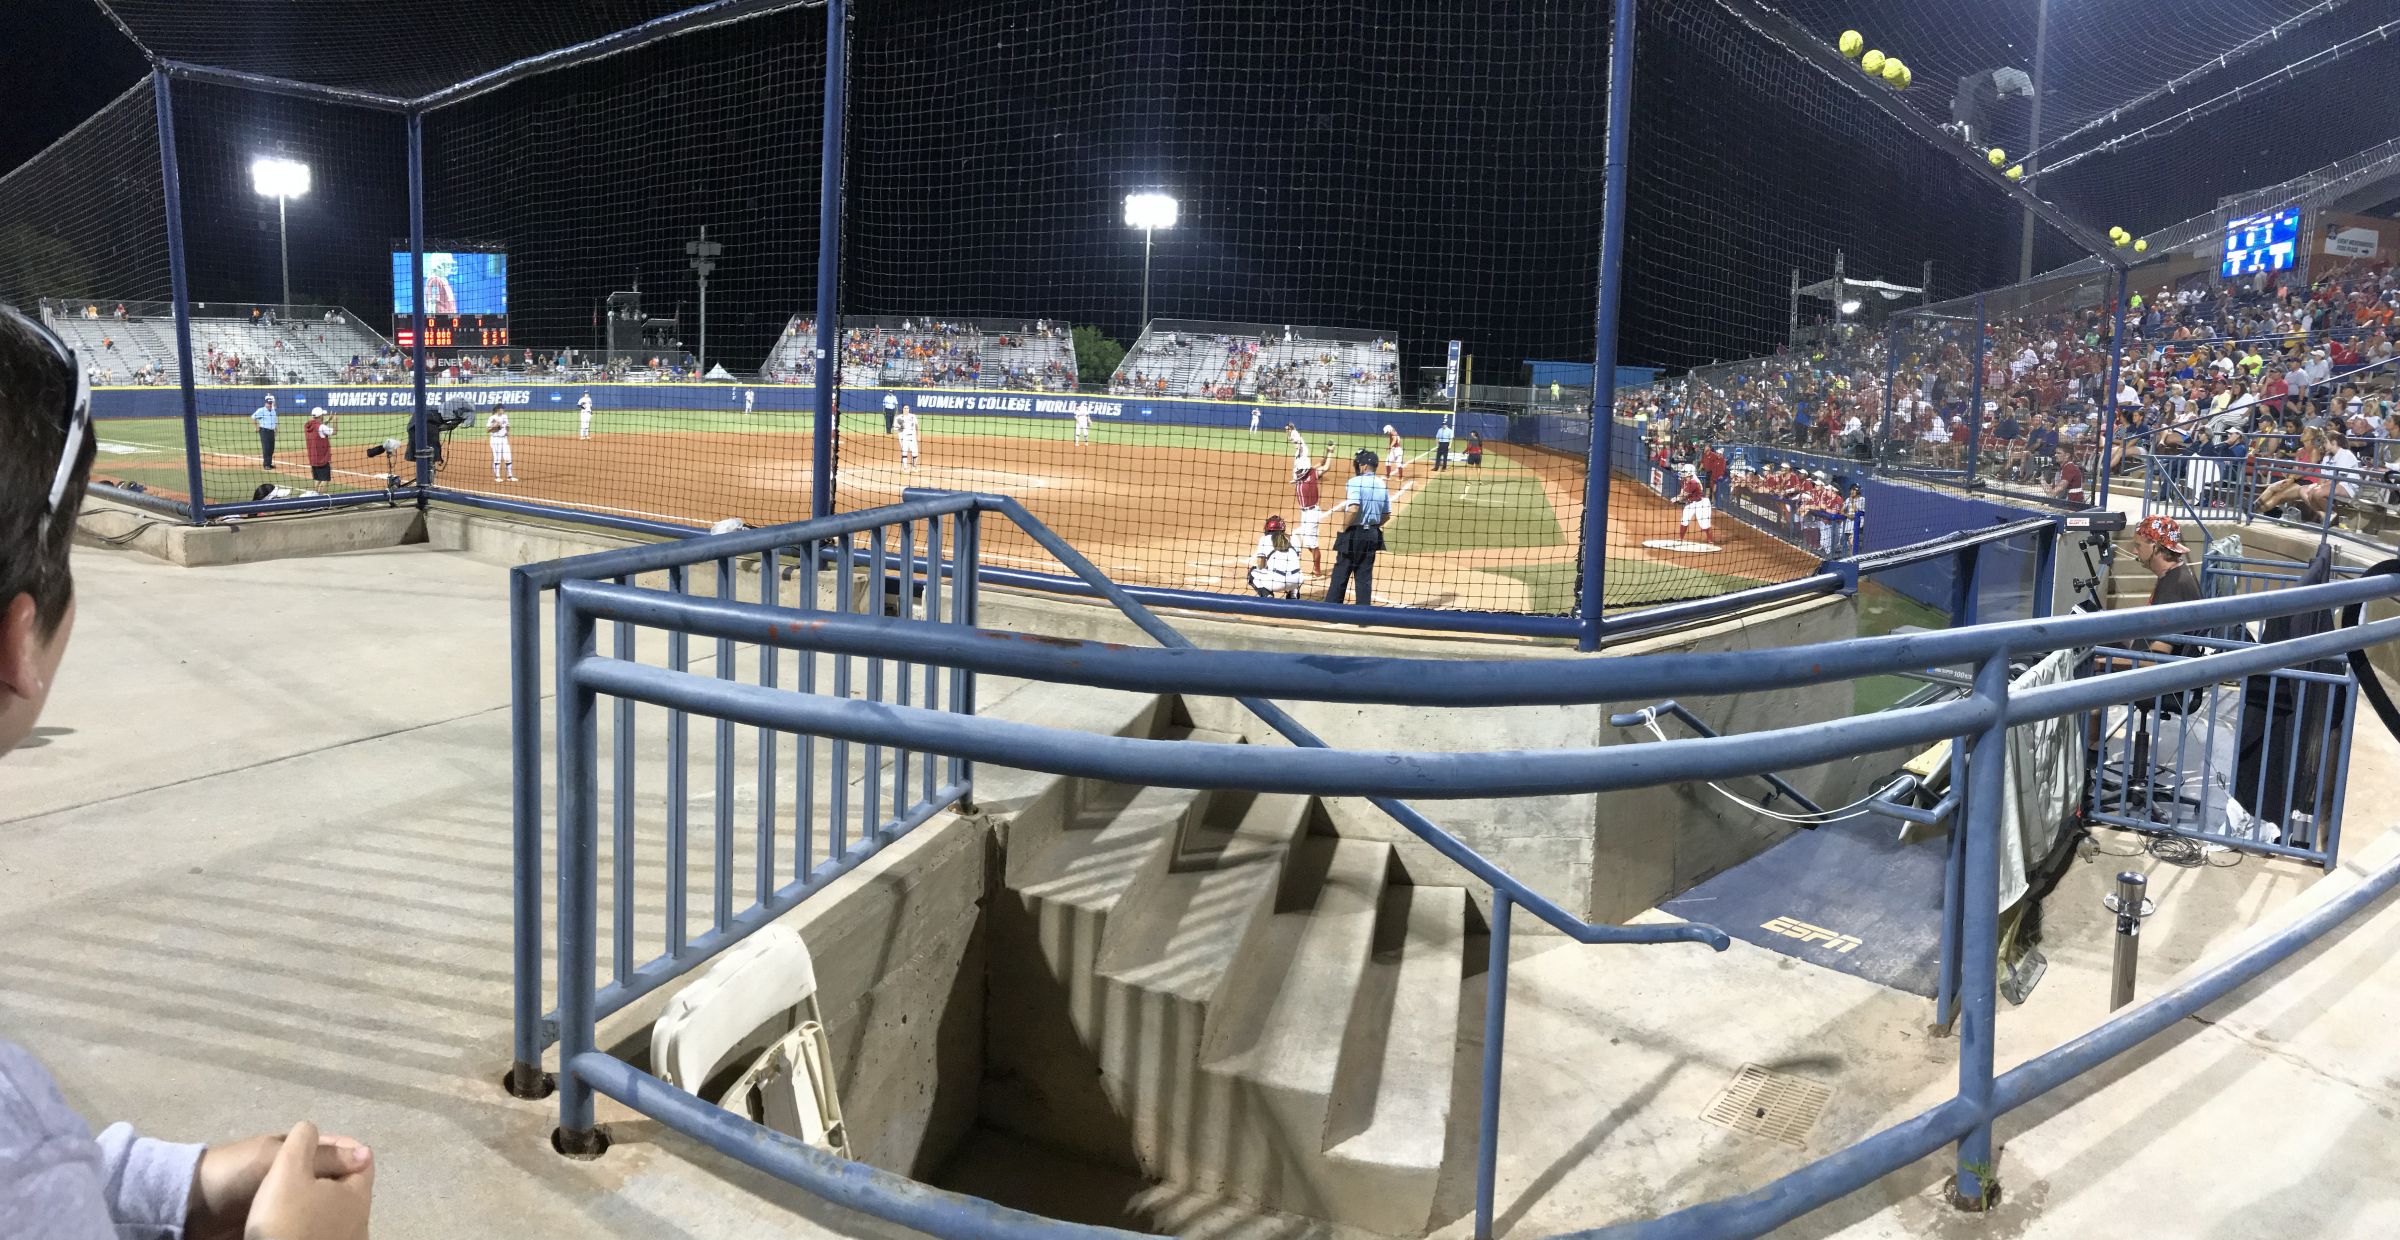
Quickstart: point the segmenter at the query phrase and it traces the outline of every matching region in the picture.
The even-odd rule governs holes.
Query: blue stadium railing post
[[[1963,886],[1961,890],[1959,1098],[1970,1107],[1977,1120],[1958,1145],[1953,1204],[1965,1209],[1984,1210],[1996,1199],[1998,1184],[1993,1159],[1992,1133],[1997,963],[1999,832],[2008,729],[2005,716],[2009,668],[2005,650],[1988,654],[1977,672],[1974,695],[1997,708],[1992,719],[1975,740],[1968,762],[1969,787],[1953,828],[1965,831]]]
[[[2121,366],[2128,321],[2129,268],[2120,266],[2116,272],[2115,304],[2107,380],[2103,399],[2102,436],[2097,468],[2095,503],[2103,508],[2107,506],[2110,490],[2111,458],[2113,450],[2114,432],[2119,413],[2118,396]]]
[[[540,1069],[542,1046],[542,904],[540,703],[541,687],[539,630],[541,589],[524,567],[512,570],[510,585],[510,637],[514,963],[514,1059],[506,1083],[514,1097],[541,1098],[549,1091]]]
[[[1976,299],[1976,308],[1969,402],[1964,414],[1968,421],[1964,463],[1964,484],[1971,489],[1976,482],[1983,413],[1983,393],[1987,355],[1985,301],[1980,293]]]
[[[164,66],[153,69],[154,97],[160,156],[177,355],[180,369],[186,475],[192,524],[204,524],[207,519],[197,420],[196,376],[194,372],[188,284],[170,78]]]
[[[1475,1240],[1492,1240],[1499,1113],[1504,1056],[1507,979],[1510,948],[1511,899],[1506,892],[1494,889],[1486,982],[1487,990],[1477,1151],[1474,1230]]]
[[[812,448],[811,515],[820,518],[833,514],[835,454],[838,415],[836,397],[840,363],[837,325],[846,65],[847,0],[828,0],[820,189],[819,245],[815,307],[816,345]]]
[[[426,405],[427,369],[427,318],[424,293],[425,242],[422,155],[422,112],[412,107],[407,117],[409,218],[412,260],[410,302],[413,308],[413,407],[411,423],[418,456],[415,473],[420,507],[427,501],[423,490],[432,484],[433,474]]]
[[[559,916],[557,936],[559,1051],[559,1127],[554,1139],[559,1151],[572,1157],[594,1157],[606,1147],[595,1126],[595,1096],[591,1085],[576,1074],[575,1057],[595,1049],[596,996],[595,991],[597,779],[597,694],[575,682],[578,662],[595,656],[595,623],[562,595],[554,603],[556,632],[555,675],[557,812],[559,869]]]
[[[1583,528],[1579,650],[1597,650],[1602,632],[1617,356],[1626,204],[1627,148],[1630,136],[1635,0],[1615,0],[1609,68],[1609,105],[1604,174],[1603,226],[1595,326],[1595,356]]]
[[[2053,614],[2056,594],[2055,585],[2058,543],[2061,529],[2055,524],[2045,528],[2036,534],[2036,557],[2031,614],[2032,618],[2044,618]]]

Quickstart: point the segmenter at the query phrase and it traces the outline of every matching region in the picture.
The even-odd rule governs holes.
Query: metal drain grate
[[[1828,1106],[1833,1092],[1828,1086],[1800,1077],[1769,1070],[1755,1064],[1745,1064],[1702,1114],[1704,1120],[1738,1131],[1801,1147]]]

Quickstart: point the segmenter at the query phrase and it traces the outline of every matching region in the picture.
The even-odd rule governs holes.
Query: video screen
[[[2301,212],[2295,208],[2234,219],[2228,222],[2220,274],[2224,278],[2289,269],[2295,264]]]
[[[437,315],[502,315],[507,313],[507,254],[484,252],[428,252],[424,256],[426,313]],[[395,316],[411,316],[418,310],[410,294],[411,253],[395,252],[393,256]]]

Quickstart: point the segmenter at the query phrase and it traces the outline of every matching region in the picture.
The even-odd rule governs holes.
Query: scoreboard
[[[2233,219],[2227,222],[2221,266],[2221,278],[2229,279],[2248,274],[2286,270],[2295,265],[2301,212],[2296,207]]]
[[[493,348],[509,346],[511,341],[507,315],[503,314],[428,315],[425,344],[429,350],[457,348]],[[392,340],[399,347],[410,350],[415,344],[415,326],[412,316],[400,315],[395,318]]]

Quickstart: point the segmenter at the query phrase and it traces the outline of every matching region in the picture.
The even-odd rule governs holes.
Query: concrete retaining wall
[[[1424,803],[1427,816],[1577,915],[1604,920],[1627,919],[1781,839],[1790,828],[1763,821],[1696,785],[1583,796]],[[1607,714],[1650,702],[1440,711],[1287,702],[1295,716],[1336,746],[1496,751],[1648,742],[1648,732],[1609,727]],[[1214,648],[1426,658],[1582,658],[1565,643],[1376,630],[1341,632],[1180,613],[1173,622],[1197,643]],[[1799,601],[1719,623],[1628,643],[1599,657],[1672,650],[1700,651],[1786,647],[1856,635],[1856,602],[1833,597]],[[622,544],[624,540],[584,529],[439,508],[428,517],[432,542],[511,565]],[[981,614],[987,628],[1149,645],[1133,625],[1106,603],[1024,592],[987,590]],[[1853,713],[1854,691],[1846,683],[1773,693],[1686,694],[1683,703],[1721,732],[1739,732],[1820,722]],[[1423,885],[1460,886],[1461,871],[1363,800],[1329,800],[1327,813],[1341,835],[1392,842],[1410,881]],[[1784,774],[1823,805],[1848,802],[1907,755],[1882,755]],[[1285,743],[1231,700],[1191,698],[1184,705],[1197,726],[1241,733],[1260,744]],[[706,565],[693,569],[693,591],[713,592]],[[1470,885],[1471,898],[1488,911],[1489,891]],[[740,597],[757,597],[754,582],[737,586]],[[1741,780],[1740,789],[1755,794],[1764,785]]]
[[[412,507],[359,508],[281,517],[261,517],[197,526],[95,495],[86,498],[77,532],[78,541],[87,544],[124,539],[119,545],[186,568],[266,561],[426,542],[425,516]]]

